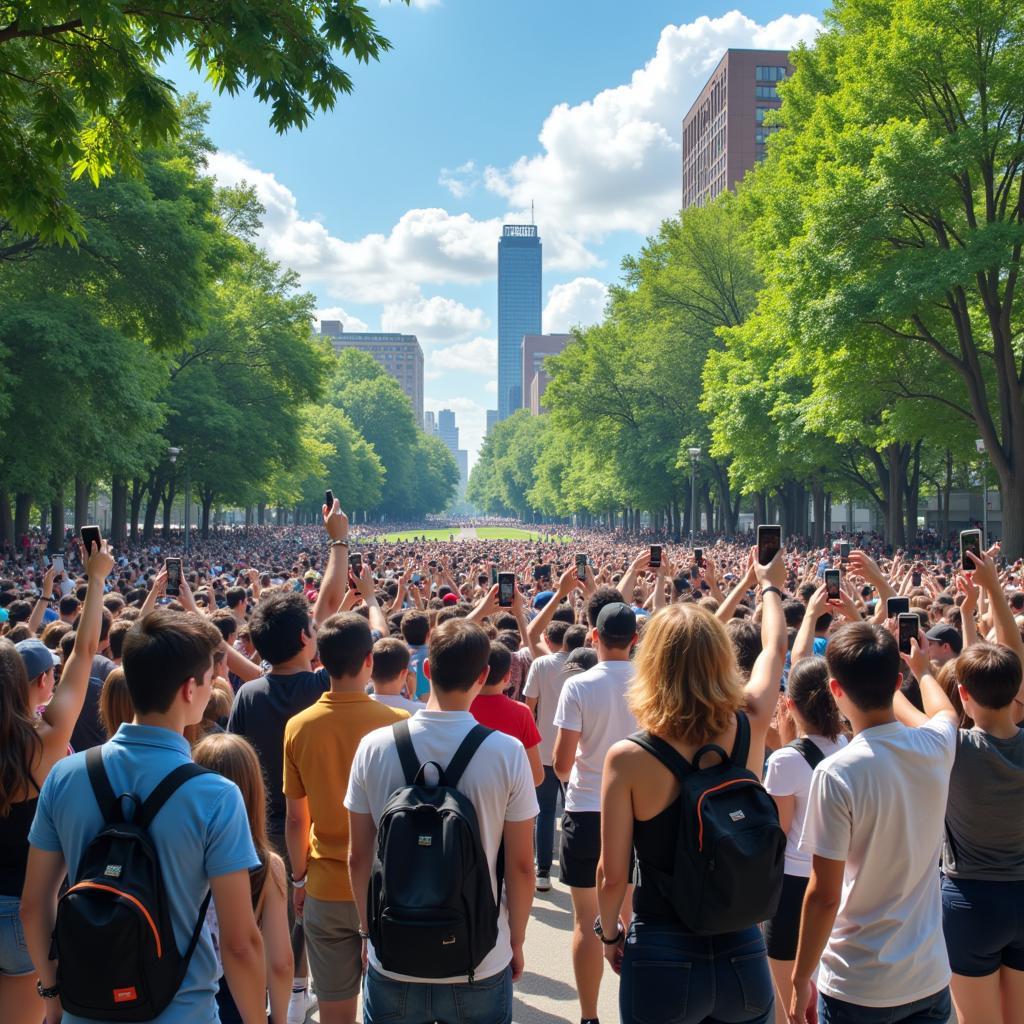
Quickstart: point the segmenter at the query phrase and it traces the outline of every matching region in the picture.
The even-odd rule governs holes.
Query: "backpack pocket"
[[[382,911],[379,927],[380,948],[375,950],[382,963],[387,963],[387,969],[396,973],[428,978],[443,978],[470,974],[475,965],[471,963],[469,924],[464,915],[439,916],[435,907],[420,910],[388,907]]]

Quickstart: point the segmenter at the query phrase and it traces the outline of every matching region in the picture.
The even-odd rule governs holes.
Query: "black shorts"
[[[797,946],[803,900],[810,878],[785,874],[783,880],[782,893],[778,909],[774,917],[764,925],[764,934],[768,957],[779,961],[791,961],[796,959]]]
[[[560,879],[563,884],[575,888],[594,888],[596,884],[596,871],[601,852],[600,812],[567,812],[562,816],[559,855]],[[631,851],[629,881],[633,883],[634,869],[634,856]]]

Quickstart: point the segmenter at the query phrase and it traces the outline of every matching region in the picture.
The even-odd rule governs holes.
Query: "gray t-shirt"
[[[951,877],[984,880],[1024,880],[1024,816],[1019,812],[1024,794],[1024,728],[1012,739],[998,739],[976,727],[958,730],[958,745],[950,782],[942,856],[943,872]]]

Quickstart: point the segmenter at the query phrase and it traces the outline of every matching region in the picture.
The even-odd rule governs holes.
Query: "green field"
[[[489,527],[480,527],[475,530],[477,539],[492,540],[517,540],[538,541],[542,535],[537,532],[521,528]],[[459,532],[458,528],[417,531],[407,531],[388,534],[378,538],[384,542],[389,543],[406,542],[425,536],[428,541],[447,541],[453,533],[459,539]],[[556,538],[556,540],[568,540],[568,538]]]

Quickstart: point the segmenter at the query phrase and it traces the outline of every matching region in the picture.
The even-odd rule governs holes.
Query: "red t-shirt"
[[[518,739],[527,750],[536,746],[542,741],[532,714],[526,705],[515,701],[502,694],[496,695],[480,695],[475,698],[470,708],[470,712],[480,724]]]

